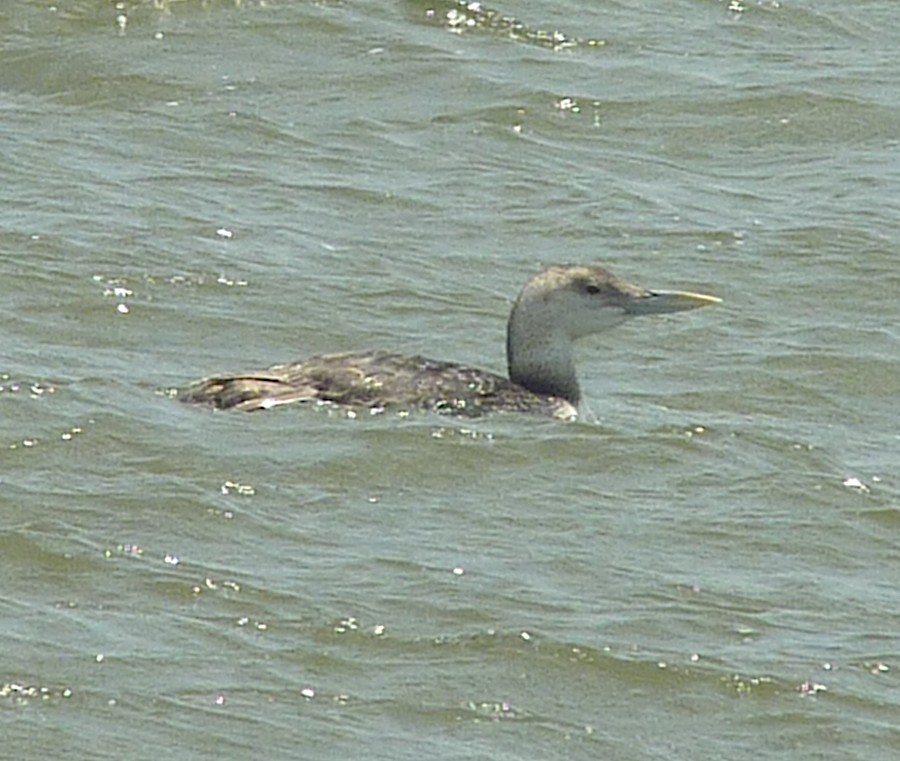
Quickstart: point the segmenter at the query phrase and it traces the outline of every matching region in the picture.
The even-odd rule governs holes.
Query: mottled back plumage
[[[181,401],[204,404],[221,409],[259,410],[294,402],[322,402],[341,406],[375,409],[401,407],[472,417],[495,411],[534,411],[542,407],[547,415],[568,416],[574,412],[565,400],[535,394],[499,375],[455,363],[377,351],[314,356],[294,364],[277,365],[262,371],[203,379],[181,391],[178,396]]]

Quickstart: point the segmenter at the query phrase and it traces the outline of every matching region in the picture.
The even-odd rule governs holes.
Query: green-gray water
[[[900,327],[900,67],[895,0],[508,2],[475,10],[450,2],[50,2],[18,0],[0,8],[0,573],[0,745],[8,758],[181,759],[894,759],[900,747]],[[507,416],[464,423],[429,416],[357,418],[296,407],[245,416],[183,407],[158,391],[216,371],[248,369],[330,350],[397,348],[501,371],[509,299],[543,263],[598,263],[645,286],[713,292],[726,302],[695,313],[637,321],[582,346],[581,376],[596,423],[564,424]]]

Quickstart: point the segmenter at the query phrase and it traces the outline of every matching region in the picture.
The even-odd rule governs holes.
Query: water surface
[[[0,10],[0,278],[5,320],[0,352],[0,616],[0,737],[11,756],[243,758],[889,759],[900,745],[897,430],[900,209],[900,82],[894,2],[515,2],[473,9],[450,2],[104,2],[48,3],[23,0]],[[185,408],[157,392],[205,374],[264,366],[318,352],[387,347],[503,370],[504,323],[512,297],[531,274],[551,262],[594,262],[647,286],[707,291],[726,299],[715,309],[635,322],[584,344],[581,370],[594,421],[568,425],[506,416],[461,422],[431,417],[356,417],[299,407],[246,416]]]

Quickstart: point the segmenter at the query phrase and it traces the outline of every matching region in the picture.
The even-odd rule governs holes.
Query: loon
[[[181,401],[219,409],[260,410],[297,402],[316,402],[350,408],[421,410],[470,417],[500,411],[540,414],[568,420],[577,418],[581,395],[572,351],[575,340],[609,329],[633,317],[690,310],[721,302],[718,297],[682,291],[648,290],[618,278],[603,268],[578,265],[550,266],[528,281],[513,305],[507,326],[507,358],[509,377],[459,364],[382,351],[323,354],[292,364],[275,365],[264,370],[207,377],[173,393]]]

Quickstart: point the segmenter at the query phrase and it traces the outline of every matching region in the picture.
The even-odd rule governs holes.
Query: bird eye
[[[585,289],[586,293],[593,295],[599,294],[601,290],[599,286],[595,284],[586,284]]]

